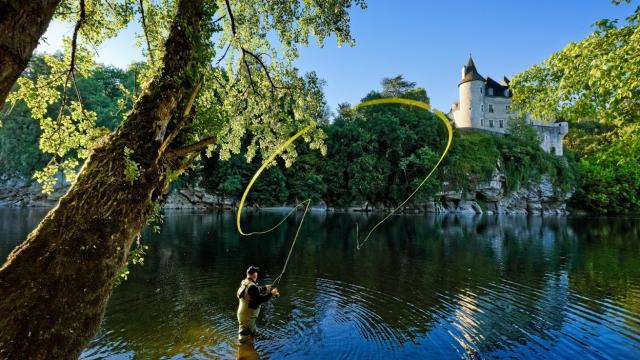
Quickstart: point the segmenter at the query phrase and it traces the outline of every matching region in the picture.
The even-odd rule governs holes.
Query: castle
[[[462,67],[462,78],[458,85],[459,89],[459,101],[454,102],[448,115],[457,128],[467,128],[480,129],[496,133],[505,134],[508,130],[508,124],[516,118],[516,114],[510,110],[512,93],[509,87],[509,80],[505,75],[499,83],[489,77],[485,78],[478,73],[473,60],[470,55],[467,65]],[[564,122],[546,123],[538,120],[534,120],[527,113],[524,120],[539,133],[540,145],[545,151],[559,156],[563,154],[562,140],[568,132],[568,123]]]

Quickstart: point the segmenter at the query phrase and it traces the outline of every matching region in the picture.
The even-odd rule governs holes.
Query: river
[[[282,296],[264,305],[258,324],[257,354],[264,359],[383,359],[532,358],[613,359],[640,358],[640,218],[461,216],[399,216],[389,219],[360,250],[356,250],[355,223],[362,229],[372,226],[379,217],[348,214],[311,213],[305,222],[290,263],[279,287]],[[245,238],[237,234],[232,213],[201,214],[169,212],[160,235],[144,230],[142,242],[151,246],[143,266],[133,267],[129,279],[114,289],[100,332],[81,355],[82,359],[130,359],[235,358],[236,314],[237,300],[234,295],[248,265],[260,266],[267,281],[280,273],[299,219],[291,219],[270,234]],[[46,212],[39,209],[0,209],[0,261],[33,229]],[[264,229],[277,222],[281,213],[251,213],[243,220],[249,230]]]

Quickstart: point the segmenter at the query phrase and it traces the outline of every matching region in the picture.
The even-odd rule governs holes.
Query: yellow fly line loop
[[[427,181],[443,161],[451,146],[453,135],[452,128],[447,117],[441,112],[435,109],[432,110],[431,106],[424,102],[416,100],[403,98],[383,98],[363,102],[356,106],[356,109],[374,105],[387,104],[399,104],[417,107],[428,111],[432,111],[442,122],[445,126],[447,130],[448,136],[447,144],[439,159],[432,169],[408,197],[396,207],[392,210],[380,221],[374,225],[362,241],[360,241],[358,228],[356,228],[356,242],[358,251],[369,240],[372,234],[377,228],[406,204],[420,189]]]
[[[241,225],[242,211],[246,201],[247,196],[254,184],[266,167],[274,161],[276,157],[287,147],[306,132],[316,125],[309,125],[298,132],[286,141],[277,147],[263,163],[251,179],[242,196],[240,202],[237,212],[236,220],[237,230],[241,235],[246,236],[269,233],[277,228],[293,213],[301,206],[305,205],[303,214],[281,273],[275,278],[273,283],[276,284],[280,281],[286,269],[301,228],[309,208],[311,200],[307,199],[293,207],[289,213],[279,222],[271,228],[262,231],[244,232]],[[446,116],[441,112],[431,108],[429,104],[417,100],[401,98],[383,98],[363,102],[357,105],[356,109],[374,105],[389,104],[397,104],[413,106],[432,112],[440,119],[447,129],[448,135],[448,139],[447,144],[439,159],[432,169],[408,197],[396,207],[387,214],[382,220],[376,223],[361,242],[359,236],[358,228],[356,228],[356,243],[358,251],[368,241],[375,230],[377,228],[406,204],[420,189],[432,175],[442,162],[449,150],[452,142],[452,128]]]

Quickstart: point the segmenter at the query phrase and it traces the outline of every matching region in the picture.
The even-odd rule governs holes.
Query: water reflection
[[[374,225],[378,218],[359,215],[314,213],[305,221],[295,253],[279,288],[283,296],[263,306],[254,353],[245,356],[268,358],[475,358],[479,357],[594,358],[637,358],[640,353],[640,222],[636,219],[600,219],[523,217],[407,216],[394,217],[359,251],[355,249],[355,220],[363,228]],[[130,280],[118,287],[111,298],[102,329],[82,356],[87,359],[110,358],[234,358],[252,349],[238,349],[235,344],[237,299],[233,296],[247,264],[259,264],[270,276],[279,274],[297,223],[293,218],[275,232],[261,237],[240,238],[235,231],[232,214],[172,214],[168,215],[161,235],[145,232],[144,239],[152,246],[144,267],[134,270]],[[249,229],[262,229],[275,222],[279,215],[262,213],[249,215],[245,221]],[[0,243],[0,250],[6,251],[20,240],[5,238]],[[1,222],[3,232],[16,222]]]

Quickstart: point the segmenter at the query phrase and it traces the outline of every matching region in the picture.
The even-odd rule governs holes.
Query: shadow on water
[[[640,354],[640,220],[632,219],[537,217],[398,216],[389,220],[359,252],[355,246],[355,220],[362,230],[374,224],[380,217],[351,214],[310,213],[280,287],[282,297],[263,305],[254,349],[236,347],[236,289],[248,264],[260,265],[268,279],[279,274],[299,219],[289,219],[280,229],[263,236],[241,238],[235,230],[233,213],[203,214],[168,213],[161,235],[144,232],[143,240],[151,246],[143,267],[133,269],[130,279],[115,289],[100,332],[81,356],[86,359],[231,358],[241,355],[273,359],[292,358],[380,359],[397,358],[571,358],[637,358]],[[0,259],[19,243],[39,219],[36,215],[2,209]],[[265,229],[280,218],[279,213],[252,213],[243,220],[249,230]]]
[[[238,347],[237,360],[260,360],[260,358],[252,342],[248,342],[246,343],[240,344]]]

